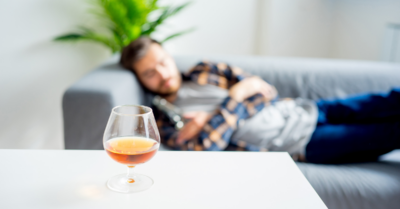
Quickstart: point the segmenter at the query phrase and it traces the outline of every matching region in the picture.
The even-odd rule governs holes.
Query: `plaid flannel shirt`
[[[240,121],[250,117],[262,110],[267,103],[265,99],[260,93],[249,98],[242,102],[238,102],[229,97],[225,98],[219,109],[214,114],[198,135],[198,136],[188,140],[182,145],[176,144],[176,139],[178,132],[174,127],[174,123],[161,111],[154,107],[153,108],[163,144],[175,150],[215,151],[226,150],[239,150],[266,151],[242,141],[234,143],[230,140],[233,133],[239,125]],[[196,82],[201,85],[209,84],[217,86],[221,88],[228,89],[238,82],[250,76],[239,68],[230,66],[224,63],[200,62],[188,72],[183,75],[183,80],[190,80]]]

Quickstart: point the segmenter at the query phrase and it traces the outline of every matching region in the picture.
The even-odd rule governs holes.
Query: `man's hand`
[[[237,83],[230,88],[229,93],[230,97],[234,99],[234,100],[238,102],[242,102],[246,99],[258,93],[262,94],[265,97],[270,100],[274,99],[277,95],[277,91],[276,91],[275,87],[269,84],[260,78],[256,76],[252,77],[250,77],[243,80]]]
[[[199,134],[202,129],[211,117],[211,114],[208,113],[203,111],[198,111],[200,112],[193,112],[187,113],[182,116],[187,119],[192,119],[187,123],[185,124],[183,128],[179,131],[177,139],[177,144],[182,144],[186,141],[193,138],[194,137]]]

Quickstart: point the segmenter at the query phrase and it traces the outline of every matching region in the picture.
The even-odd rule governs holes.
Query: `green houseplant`
[[[79,26],[76,32],[59,36],[54,39],[56,41],[93,41],[101,44],[110,49],[112,53],[120,52],[122,49],[132,41],[143,35],[149,36],[158,29],[156,28],[165,22],[166,19],[178,13],[190,3],[186,3],[175,7],[167,6],[160,7],[158,4],[158,0],[90,0],[93,7],[91,11],[92,14],[97,16],[100,23],[99,27],[96,28],[84,26]],[[160,42],[162,43],[190,31],[190,30],[181,31],[170,35]]]

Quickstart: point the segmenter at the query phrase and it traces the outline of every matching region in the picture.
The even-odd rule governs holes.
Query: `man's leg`
[[[400,117],[400,87],[392,89],[389,93],[371,94],[362,94],[343,99],[329,100],[321,100],[317,102],[319,113],[318,124],[328,124],[357,123],[357,124],[389,122],[397,122]]]
[[[376,160],[379,156],[392,150],[400,148],[400,118],[398,118],[398,122],[388,123],[366,124],[326,124],[317,126],[306,148],[306,161],[314,163],[346,163],[371,161]]]

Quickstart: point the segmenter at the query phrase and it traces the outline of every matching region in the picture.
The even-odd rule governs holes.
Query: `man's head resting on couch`
[[[121,55],[120,63],[124,68],[132,70],[135,73],[142,85],[150,91],[154,93],[165,97],[176,94],[176,93],[180,87],[182,80],[180,73],[173,58],[163,49],[160,43],[148,37],[140,37],[124,48]]]

